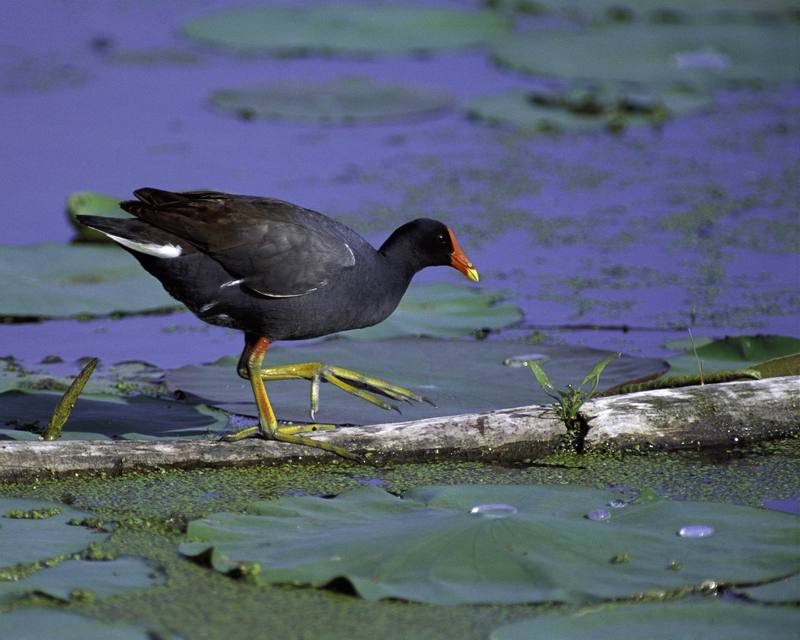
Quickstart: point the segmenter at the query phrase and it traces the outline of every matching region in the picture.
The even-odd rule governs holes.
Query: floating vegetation
[[[670,91],[659,93],[630,90],[610,85],[596,89],[575,88],[567,91],[544,92],[540,91],[514,90],[502,94],[479,96],[468,100],[464,106],[469,116],[492,123],[510,125],[517,128],[547,133],[596,130],[619,132],[631,126],[660,125],[673,116],[701,111],[709,108],[713,103],[709,96],[690,93]]]
[[[402,499],[370,486],[345,492],[332,500],[307,496],[252,503],[248,514],[218,513],[190,522],[180,552],[234,577],[246,566],[251,579],[263,584],[282,583],[322,587],[344,580],[366,600],[393,598],[436,604],[558,602],[588,603],[696,587],[709,580],[719,584],[761,581],[800,569],[800,557],[796,543],[797,524],[794,516],[738,506],[641,498],[599,525],[584,516],[615,497],[611,492],[559,486],[458,486],[418,487]],[[688,541],[674,534],[682,522],[701,520],[716,530],[713,538]],[[669,570],[669,558],[681,563],[681,571]],[[475,517],[475,505],[488,505],[477,512],[494,516]]]
[[[507,35],[507,22],[504,17],[492,12],[426,8],[397,5],[370,6],[344,5],[313,5],[300,8],[270,7],[235,9],[196,18],[188,22],[183,29],[185,34],[196,41],[225,48],[238,53],[268,53],[280,55],[317,53],[328,54],[395,54],[467,47],[490,42]]]
[[[754,24],[654,26],[634,24],[579,31],[539,31],[516,34],[496,43],[493,48],[496,59],[501,63],[524,72],[566,79],[594,82],[598,84],[628,82],[664,89],[674,86],[689,87],[702,92],[724,83],[783,82],[800,78],[800,68],[795,62],[800,56],[800,25],[777,22],[759,22]]]
[[[214,107],[226,113],[230,113],[244,120],[259,119],[280,119],[316,123],[346,124],[392,120],[434,114],[446,109],[453,99],[445,92],[408,86],[375,82],[367,78],[355,76],[346,76],[319,83],[293,81],[265,86],[214,91],[209,99]]]
[[[668,602],[608,605],[565,615],[545,615],[504,626],[491,633],[490,640],[529,640],[533,638],[569,638],[575,640],[637,640],[644,638],[651,640],[673,640],[677,638],[744,640],[766,636],[773,640],[792,640],[796,635],[796,629],[800,621],[800,612],[793,608],[748,606],[721,601],[688,598],[677,602]]]

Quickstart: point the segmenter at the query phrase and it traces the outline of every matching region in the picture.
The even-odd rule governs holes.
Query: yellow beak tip
[[[479,275],[476,269],[472,268],[468,268],[467,270],[467,274],[466,274],[469,279],[475,282],[479,282]]]

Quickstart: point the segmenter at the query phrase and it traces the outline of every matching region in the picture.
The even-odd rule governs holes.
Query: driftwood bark
[[[333,431],[314,434],[315,439],[328,441],[364,457],[368,462],[403,461],[428,461],[438,459],[480,460],[518,460],[539,456],[554,449],[567,432],[564,426],[547,407],[533,405],[490,412],[357,427],[343,427]],[[313,448],[254,439],[231,443],[213,440],[102,441],[0,441],[0,480],[18,480],[38,476],[61,476],[74,473],[103,471],[117,473],[136,469],[178,467],[241,466],[251,464],[277,464],[282,462],[335,457],[331,454]]]
[[[800,432],[800,376],[651,391],[594,400],[584,404],[579,417],[587,427],[584,450],[629,448],[646,449],[675,449],[723,446],[785,436]],[[316,434],[315,438],[332,442],[377,463],[388,461],[427,461],[439,459],[517,461],[542,455],[556,449],[566,436],[566,429],[549,408],[534,405],[491,412],[340,429]],[[332,457],[327,453],[311,448],[252,439],[234,443],[205,440],[111,441],[0,441],[0,480],[20,480],[40,476],[60,476],[76,473],[101,471],[115,473],[138,469],[175,467],[226,466],[267,464]]]
[[[692,449],[727,446],[783,437],[800,432],[800,376],[786,377],[649,391],[597,399],[583,404],[580,415],[588,426],[584,441],[584,451],[635,447],[641,449]]]

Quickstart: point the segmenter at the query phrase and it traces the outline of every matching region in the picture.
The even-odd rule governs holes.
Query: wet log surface
[[[800,431],[800,376],[650,391],[593,400],[584,405],[579,416],[587,428],[583,446],[586,451],[616,449],[679,449],[727,446],[788,436]],[[549,408],[534,405],[485,413],[442,417],[416,421],[343,428],[313,435],[363,456],[368,462],[451,460],[518,461],[543,455],[556,449],[566,437],[566,429]],[[232,443],[209,440],[112,441],[0,441],[0,481],[91,472],[119,473],[130,470],[175,467],[183,468],[267,464],[323,458],[333,455],[315,449],[253,439]]]

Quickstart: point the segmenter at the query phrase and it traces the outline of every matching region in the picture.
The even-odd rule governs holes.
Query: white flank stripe
[[[174,258],[178,257],[182,254],[182,250],[180,246],[169,244],[160,245],[153,243],[148,243],[138,242],[125,238],[119,237],[109,233],[103,232],[110,238],[119,244],[135,251],[160,258]]]

